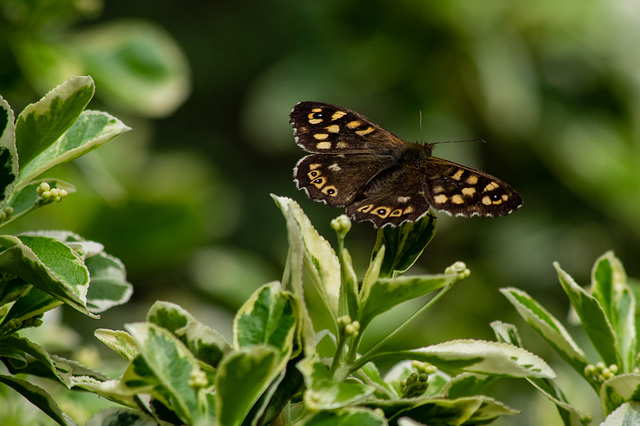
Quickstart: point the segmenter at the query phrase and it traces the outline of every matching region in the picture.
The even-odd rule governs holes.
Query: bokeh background
[[[301,100],[325,101],[354,109],[406,140],[428,142],[478,138],[488,141],[436,145],[436,155],[492,173],[512,185],[524,198],[524,207],[508,217],[462,219],[439,215],[438,232],[412,272],[435,273],[461,259],[473,272],[422,318],[421,322],[394,340],[393,348],[417,347],[457,338],[494,339],[488,323],[497,319],[519,325],[527,347],[553,364],[570,401],[590,412],[596,398],[520,320],[497,289],[506,286],[522,287],[562,320],[568,316],[568,305],[551,264],[555,260],[581,284],[588,284],[592,261],[607,250],[614,250],[624,263],[630,276],[640,276],[640,72],[640,7],[631,0],[445,1],[317,1],[281,0],[199,1],[1,0],[0,13],[0,92],[17,112],[70,76],[91,74],[98,89],[90,108],[113,113],[134,129],[80,160],[50,172],[78,186],[78,192],[61,204],[39,211],[6,232],[46,228],[66,228],[99,242],[124,262],[136,292],[131,302],[90,321],[71,311],[63,311],[63,320],[84,338],[76,344],[101,346],[91,335],[95,327],[122,328],[123,323],[143,320],[146,310],[158,299],[179,303],[201,320],[229,337],[233,312],[259,285],[281,277],[287,246],[284,220],[268,194],[288,195],[300,203],[323,236],[335,242],[328,222],[341,211],[309,201],[292,183],[292,168],[303,153],[295,144],[287,117],[292,107]],[[489,393],[524,412],[516,417],[495,424],[560,424],[552,404],[535,395],[527,384],[508,380],[489,389]],[[361,273],[365,269],[376,234],[369,223],[355,225],[346,242]],[[391,312],[367,337],[373,343],[404,318],[403,310]],[[314,294],[309,301],[319,322],[317,328],[329,326]],[[585,340],[577,327],[570,327],[580,341]]]

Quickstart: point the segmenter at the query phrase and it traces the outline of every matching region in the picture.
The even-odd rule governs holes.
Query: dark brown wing
[[[415,221],[427,213],[430,206],[425,193],[424,177],[416,167],[405,167],[397,165],[387,169],[376,176],[360,190],[353,202],[347,206],[347,214],[357,221],[371,221],[377,229],[387,225],[397,226],[406,221]]]
[[[310,199],[323,202],[331,206],[345,206],[351,203],[359,193],[378,173],[394,164],[394,158],[387,155],[359,154],[343,155],[321,154],[313,154],[305,157],[299,161],[294,170],[294,179],[298,189],[304,189]]]
[[[433,208],[457,216],[469,217],[474,216],[504,216],[519,208],[523,203],[521,197],[509,185],[495,177],[475,169],[436,157],[429,157],[425,168],[426,198]]]
[[[351,110],[338,106],[319,102],[305,101],[297,104],[293,109],[290,115],[290,122],[294,129],[296,143],[308,152],[323,154],[348,154],[377,152],[375,153],[394,152],[403,148],[407,144],[403,140],[382,128],[367,118]]]

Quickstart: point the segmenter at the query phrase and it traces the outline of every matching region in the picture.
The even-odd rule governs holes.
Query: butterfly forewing
[[[442,159],[431,156],[432,144],[423,145],[407,143],[360,114],[342,107],[318,102],[301,102],[295,106],[290,115],[297,143],[305,150],[312,153],[299,161],[294,171],[294,176],[298,189],[304,189],[311,200],[324,202],[332,206],[346,206],[347,214],[358,221],[370,220],[375,227],[396,226],[405,221],[415,221],[427,213],[430,207],[457,216],[502,216],[510,213],[522,205],[522,199],[509,185],[486,173]]]
[[[390,151],[401,149],[406,142],[385,130],[367,118],[353,111],[334,105],[316,102],[301,102],[294,107],[290,117],[297,143],[308,152],[339,154]]]
[[[427,162],[428,173],[426,175],[427,190],[425,192],[427,200],[434,209],[443,211],[452,215],[465,217],[478,216],[504,216],[519,208],[522,204],[522,199],[508,184],[486,173],[436,157],[430,157]]]

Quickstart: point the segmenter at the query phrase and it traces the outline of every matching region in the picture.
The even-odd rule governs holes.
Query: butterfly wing
[[[331,206],[345,206],[352,203],[361,190],[376,174],[392,165],[394,161],[393,157],[384,155],[364,154],[338,155],[324,154],[313,154],[305,157],[299,161],[294,170],[294,179],[298,189],[304,189],[310,199],[323,202]]]
[[[377,229],[388,225],[397,226],[406,221],[415,221],[427,213],[430,206],[425,195],[424,177],[420,172],[419,168],[405,167],[396,164],[378,174],[364,186],[360,190],[353,202],[347,206],[347,214],[357,221],[371,221]]]
[[[474,216],[487,216],[493,217],[508,215],[523,204],[521,197],[509,185],[495,177],[483,172],[446,160],[436,157],[429,157],[426,166],[425,180],[426,188],[425,192],[426,198],[433,208],[455,216],[469,217]]]
[[[344,154],[367,153],[375,152],[381,154],[388,152],[394,152],[403,148],[406,144],[402,139],[383,129],[372,121],[354,111],[338,106],[319,102],[305,101],[297,104],[293,109],[290,115],[290,122],[294,129],[296,143],[308,152],[323,154]]]

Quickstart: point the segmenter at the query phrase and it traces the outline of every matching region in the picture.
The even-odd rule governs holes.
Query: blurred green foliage
[[[640,218],[639,51],[634,47],[640,31],[640,15],[634,2],[598,0],[470,2],[459,0],[433,2],[389,1],[267,1],[211,2],[158,0],[152,4],[119,0],[3,0],[0,4],[0,91],[17,110],[72,74],[92,73],[97,86],[96,108],[111,110],[135,130],[112,144],[55,174],[77,174],[78,192],[61,206],[38,213],[25,226],[67,228],[104,243],[107,250],[125,261],[142,313],[157,298],[176,301],[198,316],[196,305],[214,318],[224,318],[210,307],[216,299],[233,309],[260,284],[278,278],[286,253],[286,228],[268,193],[295,197],[324,236],[329,234],[329,221],[341,211],[307,201],[304,193],[295,191],[291,170],[303,153],[294,143],[287,115],[294,104],[303,100],[326,101],[354,109],[407,140],[439,141],[482,138],[488,142],[437,145],[435,155],[487,171],[511,184],[524,198],[524,208],[501,219],[459,219],[439,215],[439,232],[414,269],[420,272],[435,272],[457,260],[465,261],[473,274],[424,318],[434,342],[457,338],[491,338],[491,320],[515,321],[516,314],[496,290],[505,285],[523,288],[557,315],[564,316],[568,307],[555,278],[552,262],[557,261],[582,284],[588,281],[590,265],[599,254],[612,248],[623,261],[630,276],[640,276],[640,264],[632,261],[640,251]],[[354,225],[350,248],[356,264],[365,265],[376,235],[369,224]],[[105,327],[118,328],[132,312],[120,312],[117,319],[104,314]],[[420,339],[420,327],[404,335],[408,339]],[[551,355],[542,344],[536,353]],[[422,111],[423,131],[419,128],[418,111]],[[66,208],[85,214],[70,216]],[[234,288],[230,297],[222,288]],[[250,274],[236,266],[244,263]],[[378,324],[381,337],[386,325]]]

